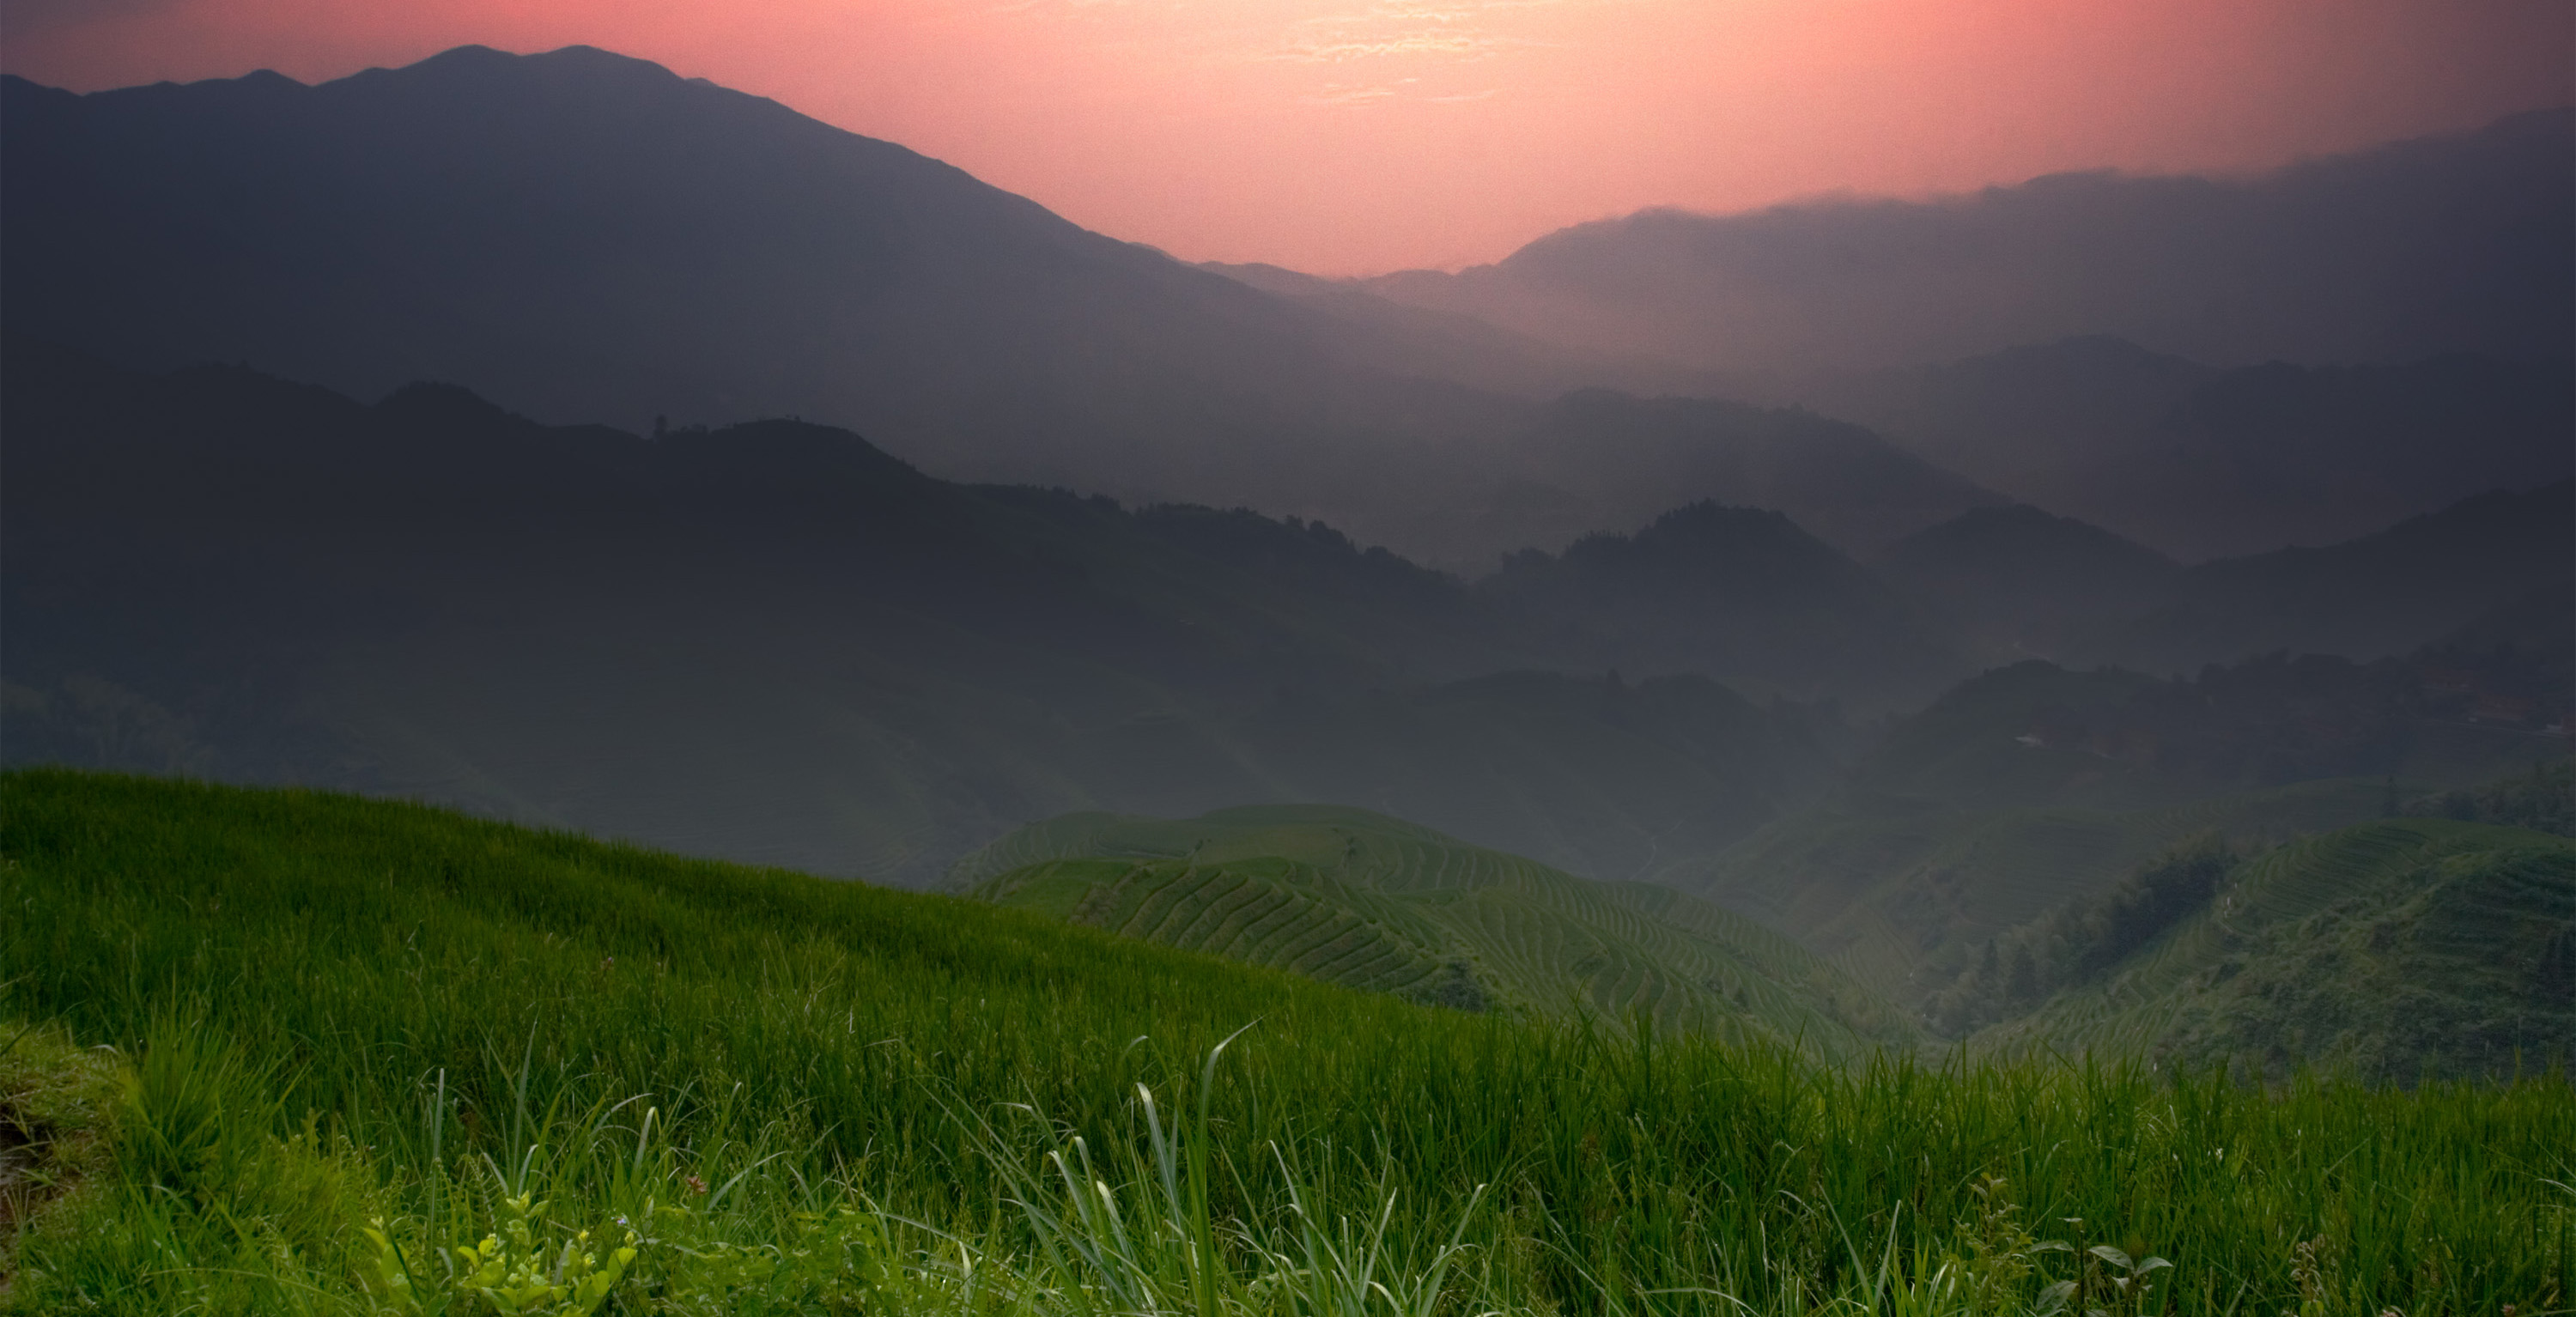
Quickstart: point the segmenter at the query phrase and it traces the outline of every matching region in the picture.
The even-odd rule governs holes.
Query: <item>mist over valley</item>
[[[1192,262],[1082,226],[939,160],[659,64],[581,44],[527,56],[476,45],[310,85],[273,73],[76,92],[0,74],[0,909],[0,1084],[1,1302],[260,1312],[294,1292],[336,1311],[1312,1313],[1730,1312],[2560,1311],[2576,1291],[2561,1163],[2576,1126],[2576,107],[2544,108],[2249,172],[2074,171],[1908,200],[1845,194],[1718,214],[1660,206],[1542,234],[1494,263],[1333,279],[1261,262]]]

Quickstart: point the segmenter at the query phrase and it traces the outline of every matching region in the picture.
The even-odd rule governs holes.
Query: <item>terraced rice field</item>
[[[2576,993],[2550,977],[2569,978],[2564,959],[2576,945],[2576,843],[2546,834],[2450,820],[2400,819],[2355,826],[2284,845],[2243,865],[2209,907],[2134,954],[2104,981],[2063,995],[2033,1015],[1988,1029],[1975,1042],[2007,1053],[2039,1047],[2112,1053],[2253,1054],[2286,1032],[2304,1032],[2319,1056],[2341,1051],[2368,1057],[2389,1037],[2425,1034],[2472,1065],[2513,1062],[2516,1051],[2533,1066],[2576,1056]],[[2305,1004],[2332,1003],[2322,1016]]]
[[[1829,808],[1779,821],[1696,869],[1669,872],[1662,879],[1759,918],[1895,1001],[1912,1005],[1947,982],[1967,949],[2065,902],[2098,892],[2165,847],[2211,829],[2257,846],[2377,817],[2385,791],[2377,780],[2320,781],[2134,813],[2039,808],[1956,813],[1894,806]]]
[[[1236,809],[1176,822],[1093,814],[1069,816],[1020,830],[961,862],[950,879],[979,896],[1153,941],[1294,970],[1333,982],[1473,1009],[1650,1020],[1663,1028],[1728,1037],[1762,1034],[1800,1038],[1833,1054],[1914,1036],[1912,1028],[1856,981],[1756,923],[1667,888],[1637,883],[1599,883],[1365,811],[1326,807]]]

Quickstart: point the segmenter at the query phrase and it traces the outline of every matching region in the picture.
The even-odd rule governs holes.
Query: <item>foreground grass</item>
[[[265,1311],[1615,1313],[2123,1311],[2424,1314],[2567,1311],[2576,1242],[2576,1100],[2562,1076],[2402,1091],[2311,1077],[2278,1089],[2072,1063],[1817,1066],[1794,1052],[1545,1027],[1418,1007],[963,902],[690,861],[354,798],[34,771],[0,778],[0,1041],[34,1025],[42,1045],[0,1056],[8,1120],[47,1118],[84,1157],[14,1220],[8,1301],[30,1311]],[[2115,1286],[2152,1254],[2173,1264]]]

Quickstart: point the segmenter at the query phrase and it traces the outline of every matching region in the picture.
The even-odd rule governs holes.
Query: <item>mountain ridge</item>
[[[1363,282],[1400,301],[1480,315],[1499,324],[1592,346],[1654,350],[1704,368],[1765,371],[1916,365],[2073,335],[2116,334],[2161,350],[2227,365],[2287,360],[2396,360],[2466,350],[2559,358],[2576,349],[2564,293],[2576,265],[2562,237],[2576,215],[2576,187],[2562,165],[2576,130],[2576,106],[2509,114],[2482,127],[2306,160],[2244,179],[2076,171],[1920,202],[1872,198],[1799,202],[1726,216],[1659,208],[1570,227],[1538,238],[1498,262],[1452,274],[1409,270]]]

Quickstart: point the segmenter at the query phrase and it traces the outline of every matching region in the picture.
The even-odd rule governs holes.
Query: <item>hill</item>
[[[2115,942],[2097,969],[2080,962],[2083,938],[2029,978],[2058,991],[2032,1014],[1980,1032],[1977,1044],[2008,1050],[2038,1046],[2134,1052],[2188,1065],[2239,1059],[2276,1076],[2309,1059],[2330,1058],[2375,1077],[2409,1082],[2428,1075],[2531,1073],[2576,1061],[2576,845],[2563,837],[2483,824],[2411,819],[2375,822],[2304,839],[2248,861],[2204,888],[2132,950]],[[2000,960],[2017,966],[2071,942],[2051,925],[2008,936]]]
[[[1545,1015],[1581,1010],[1614,1022],[1639,1014],[1671,1029],[1735,1038],[1759,1034],[1841,1056],[1907,1041],[1909,1026],[1855,983],[1761,926],[1688,897],[1647,884],[1594,882],[1364,810],[1275,806],[1222,811],[1183,821],[1080,814],[1023,828],[960,860],[949,881],[985,900],[1037,910],[1114,932],[1465,1009]]]
[[[704,854],[919,883],[1011,827],[1079,809],[1188,815],[1243,802],[1317,800],[1400,811],[1455,833],[1599,874],[1628,874],[1664,842],[1721,845],[1823,785],[1837,722],[1818,710],[1755,705],[1703,679],[1613,687],[1599,678],[1509,677],[1566,662],[1580,639],[1535,635],[1460,584],[1316,523],[1190,506],[1131,508],[1057,491],[943,483],[846,432],[789,420],[641,437],[601,427],[540,427],[449,385],[405,388],[373,406],[228,366],[145,377],[24,340],[2,355],[0,655],[7,757],[397,793]]]
[[[2564,480],[2527,491],[2491,491],[2363,537],[2319,548],[2296,548],[2199,564],[2180,574],[2160,608],[2107,630],[2090,645],[2092,657],[2156,671],[2185,671],[2277,650],[2337,654],[2360,660],[2407,653],[2524,596],[2554,588],[2562,597],[2576,596],[2576,483]]]
[[[1604,389],[1574,391],[1539,409],[1488,458],[1506,481],[1518,482],[1514,547],[1561,545],[1581,531],[1632,527],[1684,503],[1701,500],[1786,512],[1808,531],[1850,552],[1867,553],[1906,533],[2002,499],[1861,427],[1796,408],[1769,408],[1706,398],[1632,395]]]
[[[2569,360],[2456,353],[2393,364],[2295,365],[2278,361],[2223,371],[2106,336],[2007,349],[1946,364],[1869,372],[1833,372],[1773,391],[1830,415],[1861,423],[1987,488],[2111,529],[2187,561],[2335,543],[2498,489],[2530,489],[2576,473],[2567,436],[2576,431],[2576,383]]]
[[[1657,209],[1569,228],[1538,239],[1500,262],[1451,274],[1414,270],[1366,282],[1380,295],[1602,350],[1645,351],[1705,369],[1783,372],[1916,366],[2082,335],[2117,335],[2154,351],[2232,367],[2266,362],[2397,362],[2471,351],[2513,360],[2569,358],[2576,260],[2563,236],[2576,221],[2576,185],[2563,165],[2576,139],[2576,110],[2555,109],[2511,116],[2482,129],[2319,158],[2246,179],[2065,174],[1925,202],[1837,198],[1720,217]]]
[[[1970,968],[1975,951],[2000,932],[2102,891],[2174,843],[2206,831],[2263,846],[2392,814],[2413,794],[2485,782],[2559,750],[2563,739],[2524,722],[2471,719],[2453,682],[2481,679],[2432,652],[2364,665],[2325,656],[2271,657],[2167,681],[2116,670],[2077,672],[2034,660],[1982,674],[1890,727],[1848,771],[1838,791],[1708,856],[1678,859],[1650,876],[1764,921],[1912,1008]],[[2522,671],[2509,652],[2500,673]]]
[[[11,288],[0,326],[154,373],[227,361],[370,400],[418,379],[455,381],[517,413],[555,424],[604,422],[630,432],[796,416],[865,433],[890,454],[946,479],[1076,487],[1133,502],[1236,505],[1331,523],[1439,566],[1480,570],[1531,537],[1493,515],[1522,479],[1494,451],[1562,419],[1543,401],[1572,386],[1675,387],[1676,375],[1381,301],[1286,296],[1085,230],[944,164],[646,62],[580,46],[528,57],[472,46],[308,88],[275,74],[77,95],[0,78],[0,279]],[[1810,514],[1886,498],[1879,467],[1907,462],[1933,519],[1956,510],[1959,481],[1876,443],[1840,490],[1830,456],[1810,461],[1790,509]],[[1553,535],[1620,527],[1692,497],[1746,497],[1743,484],[1672,487],[1670,469],[1593,464],[1585,475],[1617,493]]]
[[[1532,549],[1512,556],[1477,590],[1511,610],[1536,634],[1565,633],[1597,638],[1603,661],[1630,672],[1704,671],[1749,691],[1812,700],[1838,696],[1871,708],[1906,705],[1936,690],[1959,666],[1903,599],[1843,554],[1808,535],[1780,513],[1697,503],[1666,513],[1632,535],[1588,535],[1554,556]]]
[[[1777,1048],[1433,1010],[991,906],[678,858],[353,797],[43,772],[0,774],[0,1118],[18,1180],[0,1250],[13,1304],[35,1310],[357,1313],[513,1301],[657,1311],[959,1311],[960,1293],[1036,1310],[1068,1294],[1121,1294],[1128,1310],[1253,1316],[1381,1286],[1416,1310],[1600,1307],[1631,1286],[1701,1292],[1681,1312],[1790,1314],[1833,1302],[1952,1302],[1956,1276],[2000,1230],[2107,1239],[2179,1258],[2178,1311],[2224,1311],[2231,1293],[2298,1294],[2287,1238],[2320,1239],[2365,1307],[2478,1310],[2563,1294],[2543,1175],[2576,1121],[2562,1081],[2398,1091],[2330,1079],[2284,1092],[2049,1062],[1823,1066]],[[2019,1305],[2077,1274],[2047,1249],[1984,1292]],[[1846,1243],[1862,1227],[1930,1267],[1883,1268]]]
[[[1991,663],[2063,656],[2094,632],[2149,611],[2163,600],[2180,568],[2170,558],[2097,527],[2027,505],[1974,509],[1896,542],[1870,562],[1871,571],[1927,612],[1942,619],[1970,653]]]

